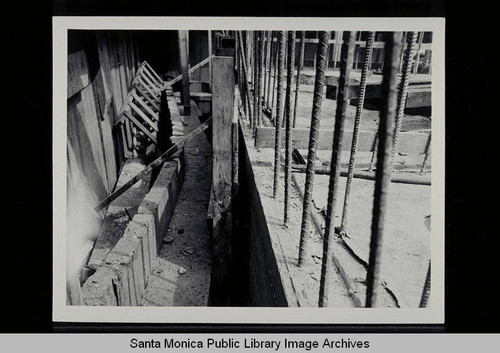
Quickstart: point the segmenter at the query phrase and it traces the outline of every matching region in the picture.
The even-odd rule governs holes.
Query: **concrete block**
[[[124,235],[105,259],[105,264],[115,269],[121,283],[121,288],[123,291],[119,293],[126,298],[128,293],[130,305],[137,306],[144,292],[145,285],[144,274],[144,265],[141,242],[137,237],[133,235],[133,228],[138,224],[131,224],[127,228]]]
[[[138,209],[138,213],[143,214],[150,214],[154,216],[155,220],[156,239],[157,249],[161,249],[162,240],[172,217],[180,190],[181,183],[180,172],[180,161],[176,159],[174,160],[165,162],[157,177],[153,186],[150,191],[146,195]]]
[[[100,267],[93,275],[89,277],[82,287],[82,296],[84,304],[88,306],[118,306],[118,300],[114,288],[114,284],[117,279],[117,275],[112,269],[105,267]]]
[[[144,262],[145,276],[145,280],[147,281],[151,272],[153,262],[158,254],[158,251],[156,245],[156,236],[155,223],[154,216],[150,214],[136,214],[131,222],[136,224],[141,227],[137,227],[140,232],[137,232],[136,236],[142,241]]]

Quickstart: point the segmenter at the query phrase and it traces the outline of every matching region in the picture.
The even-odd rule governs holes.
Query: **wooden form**
[[[398,144],[398,152],[405,153],[426,153],[426,149],[428,144],[429,132],[403,132],[400,136],[400,140]],[[257,130],[255,147],[259,148],[274,148],[274,127],[259,127]],[[361,152],[366,151],[372,151],[375,142],[377,131],[361,131],[359,137],[357,150]],[[294,129],[292,142],[293,148],[300,149],[307,149],[309,141],[309,129]],[[333,130],[319,130],[318,143],[318,149],[323,150],[331,150],[333,138]],[[349,151],[352,139],[352,131],[344,131],[344,138],[343,151]],[[283,143],[281,148],[284,148]]]
[[[221,57],[215,56],[212,60],[212,101],[213,135],[212,139],[213,155],[213,182],[212,186],[213,224],[213,258],[212,287],[214,304],[226,305],[228,299],[230,262],[231,258],[232,216],[233,172],[233,128],[234,106],[234,57]]]
[[[138,130],[146,136],[146,138],[155,144],[159,143],[156,135],[159,131],[158,124],[160,108],[160,94],[163,83],[158,75],[145,60],[143,61],[136,72],[131,86],[125,99],[117,119],[115,126],[123,135],[122,142],[122,146],[125,156],[130,149],[134,153],[137,148],[137,138],[136,131]]]

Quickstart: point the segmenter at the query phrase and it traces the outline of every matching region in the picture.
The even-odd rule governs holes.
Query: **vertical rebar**
[[[252,71],[253,81],[252,79],[253,87],[253,122],[252,127],[253,135],[255,136],[257,124],[258,117],[258,94],[257,90],[258,80],[258,31],[253,31],[253,60]]]
[[[276,117],[274,108],[275,108],[276,85],[277,79],[277,69],[279,60],[279,32],[277,32],[277,38],[275,46],[275,53],[273,69],[273,83],[271,107],[271,119],[275,124],[275,119]]]
[[[305,39],[305,31],[301,31],[300,34],[299,59],[298,57],[299,62],[297,64],[297,74],[296,79],[295,98],[294,102],[293,119],[293,126],[295,129],[296,125],[296,120],[298,103],[298,99],[300,87],[300,77],[303,64],[304,57]]]
[[[327,210],[325,220],[325,233],[323,239],[323,250],[318,307],[324,307],[328,306],[328,300],[329,288],[332,275],[331,273],[333,264],[332,256],[334,251],[330,243],[333,241],[335,213],[336,211],[338,188],[338,182],[340,175],[340,166],[344,129],[344,125],[347,105],[349,104],[349,87],[350,75],[353,65],[354,52],[355,48],[356,32],[352,31],[344,32],[343,43],[341,49],[341,62],[339,82],[338,87],[337,102],[332,150],[331,166],[328,193]]]
[[[395,154],[397,149],[398,139],[401,128],[408,92],[409,79],[414,61],[415,50],[416,40],[416,32],[408,32],[407,39],[407,49],[405,53],[403,65],[401,81],[400,82],[398,92],[398,98],[396,116],[394,137],[393,146],[393,155]]]
[[[424,32],[419,32],[418,47],[416,51],[416,61],[414,67],[413,73],[416,74],[418,74],[418,67],[420,60],[420,52],[422,45]]]
[[[288,47],[286,43],[287,42],[286,35],[286,31],[285,33],[285,44],[284,63],[284,70],[286,73],[286,69],[288,64]],[[286,104],[287,104],[287,100],[285,98],[283,102],[282,101],[283,106],[282,110],[284,111],[287,109]],[[281,128],[285,128],[285,124],[286,120],[283,116]],[[289,82],[288,81],[287,79],[285,83]]]
[[[286,109],[285,113],[286,119],[286,125],[285,142],[286,146],[285,159],[285,189],[284,212],[284,222],[285,226],[288,226],[290,197],[290,193],[292,169],[292,114],[291,110],[292,88],[295,53],[295,31],[288,31],[288,50],[287,75],[286,100]]]
[[[424,160],[423,160],[420,172],[420,174],[423,174],[429,157],[431,148],[431,132],[429,132],[429,135],[426,147],[425,152]]]
[[[258,58],[258,85],[257,83],[258,89],[258,114],[257,127],[261,126],[261,122],[263,113],[262,105],[263,105],[262,95],[263,79],[264,47],[264,31],[259,31],[259,35]]]
[[[360,85],[355,118],[353,132],[347,178],[346,183],[344,203],[341,224],[341,230],[346,231],[347,216],[351,185],[354,173],[354,169],[356,158],[356,154],[359,135],[359,130],[363,107],[365,98],[367,77],[369,62],[372,50],[372,47],[374,32],[368,32],[368,36],[366,42],[364,54]]]
[[[426,277],[424,285],[420,303],[418,307],[423,308],[427,307],[428,301],[430,295],[431,285],[431,261],[429,261],[427,274]]]
[[[319,34],[319,39],[317,49],[316,70],[313,101],[308,152],[308,157],[306,169],[306,178],[304,192],[302,221],[299,247],[298,264],[300,266],[304,263],[307,250],[307,243],[309,235],[309,225],[311,214],[311,207],[314,178],[314,164],[316,157],[317,142],[319,131],[323,90],[325,82],[326,57],[330,33],[322,30]]]
[[[245,52],[243,49],[245,46],[243,45],[243,41],[241,31],[238,31],[239,35],[240,49],[241,60],[242,66],[243,71],[245,96],[247,104],[246,105],[248,110],[247,115],[250,118],[252,115],[251,102],[250,97],[249,78],[248,73],[247,62]]]
[[[279,178],[281,143],[281,126],[282,110],[283,86],[284,66],[284,62],[286,39],[286,35],[285,31],[280,31],[278,36],[279,40],[279,44],[278,67],[278,72],[279,80],[278,78],[277,97],[277,110],[275,124],[275,139],[274,172],[273,195],[274,198],[277,198],[279,187]]]
[[[268,73],[267,86],[266,105],[267,109],[270,109],[269,99],[271,94],[270,89],[271,91],[271,76],[272,78],[271,72],[273,65],[274,61],[273,60],[275,54],[274,51],[275,51],[273,43],[273,31],[270,31],[269,40],[269,56]]]
[[[401,49],[401,32],[390,32],[386,34],[385,47],[384,70],[382,85],[382,103],[378,133],[379,140],[375,184],[373,214],[371,229],[370,250],[367,274],[366,307],[372,307],[378,305],[378,298],[380,287],[380,267],[381,261],[387,204],[389,186],[391,182],[392,166],[392,149],[397,101],[397,80],[399,61],[399,56]]]
[[[265,31],[264,55],[263,74],[263,92],[262,96],[263,102],[263,108],[265,105],[267,109],[266,98],[267,94],[268,68],[268,64],[270,53],[270,47],[269,43],[270,31]]]

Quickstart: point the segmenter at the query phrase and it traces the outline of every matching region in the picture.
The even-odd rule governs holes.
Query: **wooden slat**
[[[161,78],[156,72],[149,64],[149,63],[145,61],[145,64],[151,72],[157,79],[159,82],[163,82],[163,80]]]
[[[152,118],[156,121],[160,118],[159,117],[158,113],[154,112],[142,99],[142,98],[138,96],[135,90],[133,90],[132,93],[132,95],[137,102],[150,114]]]
[[[189,69],[188,71],[190,74],[207,64],[211,65],[210,64],[213,55],[208,55],[210,56],[201,61],[197,64]],[[163,90],[171,86],[182,79],[182,74],[175,78],[165,83],[161,88],[161,90]]]
[[[158,88],[150,79],[145,73],[144,70],[141,70],[139,73],[140,77],[148,84],[150,88],[155,94],[156,95],[159,90]]]
[[[137,82],[134,86],[134,87],[138,93],[142,97],[158,112],[160,112],[160,108],[156,102],[150,97],[138,83]]]
[[[154,76],[148,68],[148,65],[144,65],[143,67],[143,71],[145,75],[149,77],[152,82],[154,83],[155,87],[159,89],[159,87],[161,87],[163,83],[163,81],[158,81],[158,79],[154,77]]]
[[[398,143],[398,152],[405,153],[425,153],[428,137],[428,132],[404,132],[400,134],[400,139]],[[260,127],[257,129],[256,142],[256,147],[261,148],[274,148],[275,139],[274,138],[275,131],[274,127]],[[292,141],[293,148],[302,149],[307,149],[309,142],[309,129],[294,129]],[[357,151],[371,151],[372,149],[376,134],[376,131],[361,131],[359,137]],[[320,130],[318,138],[318,149],[323,150],[331,150],[333,141],[333,130]],[[344,137],[343,150],[346,151],[350,150],[352,138],[352,131],[344,131]]]
[[[148,85],[146,85],[140,76],[137,76],[137,82],[139,82],[146,90],[151,96],[151,97],[157,101],[158,101],[158,96],[154,93],[151,90]]]
[[[141,110],[132,102],[130,102],[129,105],[135,112],[141,116],[141,118],[157,132],[159,131],[159,130],[156,124]]]
[[[127,111],[126,111],[122,114],[128,119],[138,128],[150,139],[156,144],[157,144],[157,140],[155,136],[142,124],[130,113]]]

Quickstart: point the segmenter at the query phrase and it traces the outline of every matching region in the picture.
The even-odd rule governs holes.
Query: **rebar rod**
[[[345,31],[343,42],[341,49],[341,62],[339,82],[338,87],[337,102],[332,150],[331,165],[331,170],[329,182],[327,208],[325,220],[325,233],[323,239],[323,251],[318,305],[325,308],[329,303],[328,297],[332,273],[333,262],[332,257],[334,248],[330,245],[333,241],[335,212],[338,201],[338,183],[340,175],[341,163],[341,158],[346,110],[349,103],[349,89],[350,75],[353,65],[356,35],[356,31]]]
[[[408,32],[407,39],[407,49],[405,53],[403,64],[402,75],[398,90],[398,98],[396,114],[395,128],[393,146],[393,155],[396,153],[398,142],[400,132],[405,109],[408,92],[409,80],[411,74],[411,70],[414,62],[415,49],[416,41],[416,32]]]
[[[319,34],[319,39],[317,48],[316,71],[314,89],[313,104],[311,118],[310,132],[305,186],[304,191],[302,219],[300,238],[298,260],[299,267],[304,263],[306,255],[311,213],[311,207],[314,178],[314,164],[316,157],[316,152],[319,132],[323,89],[325,82],[326,59],[329,37],[329,32],[321,31]]]
[[[431,286],[431,261],[429,261],[427,274],[426,277],[424,285],[420,303],[418,307],[423,308],[427,307],[430,294]]]
[[[271,119],[275,124],[275,117],[276,119],[274,107],[275,108],[276,85],[277,79],[277,71],[279,55],[279,32],[277,32],[277,39],[275,45],[275,53],[273,69],[273,83],[271,107]]]
[[[381,281],[380,271],[381,259],[383,251],[383,240],[389,188],[391,182],[392,166],[392,152],[395,120],[397,104],[397,80],[399,61],[399,56],[401,49],[401,32],[390,32],[386,34],[385,47],[384,70],[382,85],[382,103],[378,133],[379,140],[378,149],[376,174],[373,209],[373,215],[371,229],[370,250],[367,274],[366,307],[371,307],[379,305],[379,294],[382,292],[380,283]]]
[[[293,118],[293,126],[295,129],[296,125],[297,110],[298,104],[298,99],[300,87],[300,78],[301,72],[303,65],[304,56],[305,42],[305,31],[301,31],[300,34],[299,58],[299,62],[297,64],[297,74],[296,78],[295,97],[294,103]]]
[[[288,31],[288,50],[287,75],[286,100],[286,109],[285,113],[286,119],[285,146],[286,146],[285,159],[285,189],[284,212],[284,222],[285,226],[288,226],[289,214],[291,178],[292,170],[292,114],[291,110],[292,88],[295,53],[295,31]]]
[[[273,43],[273,31],[270,31],[269,40],[269,51],[270,49],[269,56],[268,74],[267,85],[266,106],[267,109],[270,109],[269,99],[271,95],[271,76],[272,78],[271,72],[273,65],[274,61],[273,60],[275,54],[274,51],[275,51]]]
[[[413,73],[416,74],[418,74],[418,67],[420,60],[420,52],[422,45],[424,32],[419,32],[418,47],[416,51],[416,61],[414,67]]]
[[[275,124],[275,133],[274,168],[273,196],[276,200],[278,194],[279,186],[279,173],[280,165],[281,143],[281,130],[282,106],[281,102],[283,97],[283,87],[284,65],[284,58],[286,41],[286,36],[285,31],[279,31],[279,44],[278,67],[278,72],[279,80],[278,78],[277,97],[277,110]]]
[[[268,74],[269,65],[270,49],[270,31],[265,31],[265,43],[264,48],[265,57],[264,55],[263,76],[264,76],[263,81],[263,92],[262,96],[263,102],[263,107],[264,105],[267,109],[267,103],[266,98],[268,94],[267,88],[268,89],[267,83],[269,75]]]
[[[258,83],[258,31],[253,31],[253,63],[252,67],[253,81],[252,79],[253,87],[253,117],[252,126],[253,136],[255,137],[257,125],[258,115],[258,87],[257,89]]]
[[[286,69],[288,64],[288,47],[286,43],[287,42],[286,37],[286,31],[285,33],[285,44],[284,63],[284,70],[286,73]],[[286,106],[287,102],[285,98],[282,102],[283,106],[282,109],[284,112],[287,108]],[[285,117],[283,117],[281,127],[284,128],[285,128],[285,124],[286,120]],[[285,83],[289,82],[286,79]],[[287,87],[283,88],[286,89],[286,88]]]
[[[341,230],[346,231],[347,218],[350,194],[351,186],[353,178],[356,159],[356,154],[359,135],[359,130],[363,107],[365,98],[367,75],[369,67],[368,67],[370,58],[372,51],[372,47],[374,32],[369,32],[366,42],[362,68],[360,86],[355,118],[353,132],[348,170],[348,177],[347,175],[343,210],[341,224]]]
[[[375,136],[372,152],[372,154],[370,164],[368,170],[371,172],[375,166],[376,157],[378,150],[378,141],[379,143],[378,132]]]
[[[239,35],[240,46],[241,50],[240,51],[242,67],[243,67],[244,85],[246,104],[248,110],[248,114],[249,120],[252,115],[251,99],[250,97],[249,78],[248,73],[247,62],[245,52],[243,49],[245,47],[243,44],[243,40],[242,38],[241,31],[238,31]]]
[[[420,174],[423,174],[428,160],[430,154],[431,138],[431,133],[429,133],[429,135],[426,147],[424,159],[421,167]]]
[[[258,89],[258,114],[257,127],[261,126],[261,122],[263,113],[262,105],[263,101],[262,96],[263,79],[264,47],[264,31],[259,31],[259,35],[258,58],[258,81],[257,85]]]

